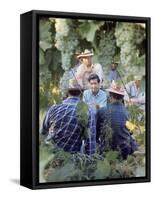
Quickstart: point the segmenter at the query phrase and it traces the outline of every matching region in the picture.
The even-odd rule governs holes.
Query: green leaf
[[[114,161],[118,158],[119,152],[115,151],[109,151],[110,152],[106,153],[106,156],[105,156],[108,161],[111,162],[109,161]]]
[[[102,160],[98,160],[97,163],[97,170],[95,171],[95,175],[96,179],[101,179],[109,177],[111,172],[111,168],[109,163],[106,158],[105,160],[104,158],[103,162]]]
[[[136,177],[140,177],[145,176],[145,167],[138,166],[136,170]]]
[[[50,33],[51,26],[51,22],[46,20],[40,20],[40,23],[39,30],[40,28],[39,32],[39,36],[40,38],[39,39],[43,41],[45,41],[43,40],[47,41],[45,40],[50,41],[51,37],[51,31]]]
[[[84,126],[82,127],[86,127],[88,123],[88,116],[89,118],[88,113],[88,105],[82,101],[80,101],[77,105],[76,111],[76,115],[78,119],[78,121]]]
[[[74,169],[74,164],[70,163],[68,163],[63,166],[63,167],[55,169],[55,172],[54,170],[50,177],[48,177],[48,181],[51,182],[57,182],[66,181],[68,177],[69,177],[73,176],[75,172]]]
[[[79,32],[81,36],[81,38],[85,39],[84,38],[88,40],[86,41],[93,42],[95,35],[96,31],[99,29],[102,24],[90,22],[91,23],[85,22],[86,23],[82,23],[79,27]]]
[[[44,52],[48,49],[52,47],[51,42],[45,41],[40,41],[39,45],[40,47]]]
[[[42,65],[45,63],[44,53],[41,49],[40,47],[39,50],[39,64]]]

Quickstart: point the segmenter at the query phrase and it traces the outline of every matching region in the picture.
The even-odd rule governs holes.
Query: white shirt
[[[127,101],[129,101],[130,98],[132,101],[133,102],[137,105],[144,105],[145,103],[145,92],[141,92],[140,89],[141,88],[137,88],[135,83],[133,82],[135,81],[133,81],[129,82],[126,86],[127,92],[126,90],[124,99]],[[128,95],[129,93],[129,97]]]

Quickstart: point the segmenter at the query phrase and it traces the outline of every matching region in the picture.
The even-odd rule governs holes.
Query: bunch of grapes
[[[64,70],[68,70],[71,66],[71,59],[74,53],[76,46],[77,48],[78,42],[77,37],[75,29],[71,25],[73,22],[71,20],[67,19],[56,19],[55,22],[56,35],[55,40],[55,45],[57,49],[61,51],[62,59],[62,67]]]
[[[125,68],[127,73],[132,73],[130,72],[137,69],[136,66],[140,63],[143,65],[145,64],[140,62],[143,60],[143,58],[139,56],[140,48],[137,46],[142,43],[145,38],[145,30],[140,25],[133,23],[124,23],[118,22],[116,25],[115,33],[117,45],[121,49],[120,56],[121,63]]]
[[[56,48],[61,51],[62,64],[62,68],[63,68],[65,72],[63,76],[60,81],[60,87],[62,92],[62,97],[66,96],[66,92],[67,92],[69,78],[68,73],[69,69],[72,67],[71,64],[72,57],[78,44],[77,34],[74,26],[73,25],[73,21],[69,19],[56,19],[55,22],[56,35],[55,40],[56,40],[55,43]]]

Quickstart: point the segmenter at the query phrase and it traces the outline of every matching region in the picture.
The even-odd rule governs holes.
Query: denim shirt
[[[87,90],[85,90],[83,94],[83,101],[88,104],[91,109],[92,109],[95,114],[96,114],[97,111],[95,106],[94,105],[94,104],[98,104],[100,108],[105,107],[106,107],[107,103],[107,97],[106,92],[103,92],[105,91],[99,89],[98,93],[95,95],[92,93],[91,89]]]

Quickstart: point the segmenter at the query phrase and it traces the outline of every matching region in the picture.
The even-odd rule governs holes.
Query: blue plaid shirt
[[[105,133],[104,128],[108,122],[112,129],[112,148],[115,149],[120,148],[120,149],[124,159],[125,157],[126,159],[127,155],[131,154],[137,149],[137,145],[136,143],[130,134],[130,133],[126,127],[125,125],[127,120],[128,120],[128,113],[125,107],[122,103],[120,103],[116,102],[118,103],[113,103],[109,105],[105,108],[100,109],[97,116],[97,140],[99,144],[99,142],[100,134],[102,139],[103,138],[102,142],[102,146],[105,145]]]
[[[76,107],[81,98],[76,97],[69,97],[65,100],[64,100],[62,104],[58,105],[54,105],[50,107],[44,119],[44,121],[42,127],[42,134],[50,134],[54,143],[65,151],[72,153],[76,153],[81,151],[82,144],[81,133],[83,129],[81,125],[77,120],[76,113]],[[84,146],[85,152],[83,152],[89,155],[94,154],[96,149],[96,125],[94,113],[89,110],[89,118],[87,127],[91,130],[90,131],[91,135],[84,141],[85,147]]]

